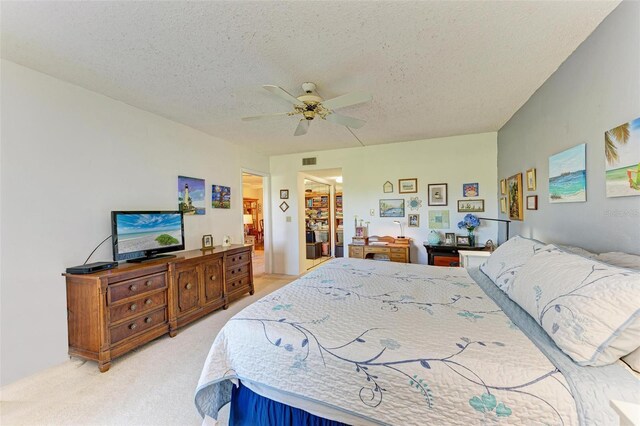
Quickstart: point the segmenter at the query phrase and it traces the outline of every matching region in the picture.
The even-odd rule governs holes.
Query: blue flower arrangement
[[[468,214],[466,215],[465,215],[464,219],[457,224],[458,228],[461,229],[465,228],[470,233],[468,234],[473,234],[473,232],[476,228],[480,226],[480,221],[477,216],[476,216],[472,214]]]

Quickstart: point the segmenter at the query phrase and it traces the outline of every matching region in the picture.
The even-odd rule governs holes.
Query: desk
[[[349,244],[349,257],[353,258],[368,259],[373,259],[376,254],[383,255],[393,262],[410,263],[410,244],[395,244],[391,243],[386,245],[359,245]]]
[[[451,266],[452,263],[460,263],[459,254],[459,250],[470,251],[476,251],[489,250],[482,246],[471,247],[467,246],[445,245],[438,244],[436,245],[432,245],[428,243],[423,244],[427,251],[428,257],[428,264],[434,266]]]

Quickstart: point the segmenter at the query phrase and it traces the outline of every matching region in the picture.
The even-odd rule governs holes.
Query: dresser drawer
[[[244,265],[227,268],[227,280],[233,280],[237,278],[237,277],[241,277],[249,274],[250,268],[250,264],[244,264]]]
[[[246,292],[250,290],[250,285],[252,281],[250,276],[246,276],[240,279],[236,279],[227,282],[226,288],[227,294],[231,294],[242,291]]]
[[[114,344],[127,338],[141,333],[153,327],[167,322],[166,309],[163,308],[135,318],[120,325],[111,328],[110,332],[111,336],[111,344]]]
[[[166,291],[161,291],[148,295],[144,295],[125,303],[121,303],[110,307],[110,320],[112,324],[123,319],[136,316],[144,312],[150,311],[166,305]]]
[[[131,297],[137,296],[149,291],[166,287],[166,273],[160,273],[153,275],[149,275],[115,284],[109,286],[108,293],[108,300],[109,304]]]
[[[226,256],[226,265],[228,269],[233,266],[250,262],[251,258],[251,251],[247,249],[247,251]]]
[[[380,253],[389,254],[389,248],[385,247],[374,247],[368,246],[370,247],[366,247],[366,253]]]
[[[349,246],[349,257],[362,258],[364,255],[364,247],[357,247]]]
[[[407,261],[407,259],[404,253],[403,254],[399,254],[391,253],[390,257],[391,261],[398,262],[402,262],[406,263]]]
[[[392,254],[400,254],[404,256],[406,252],[406,249],[402,248],[390,248]]]

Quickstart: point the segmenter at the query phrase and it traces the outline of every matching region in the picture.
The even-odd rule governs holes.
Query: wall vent
[[[317,157],[311,157],[309,158],[303,158],[302,160],[302,164],[303,166],[312,165],[316,165],[317,161]]]

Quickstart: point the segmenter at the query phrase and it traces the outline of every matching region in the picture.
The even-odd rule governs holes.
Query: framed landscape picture
[[[640,195],[640,118],[635,119],[605,132],[605,156],[606,160],[605,169],[606,197],[613,197],[636,196]]]
[[[405,199],[380,199],[379,201],[380,217],[405,217]]]
[[[581,144],[549,157],[549,203],[586,202],[586,144]]]
[[[428,206],[447,206],[448,202],[447,183],[439,183],[437,184],[428,184]]]
[[[508,203],[508,212],[510,220],[523,220],[523,216],[522,173],[515,174],[507,179]]]
[[[231,191],[230,187],[223,186],[219,185],[212,185],[212,207],[216,208],[231,209]]]
[[[195,178],[182,176],[178,176],[178,200],[179,210],[183,212],[184,215],[203,215],[206,213],[205,204],[205,183],[204,179]]]
[[[458,212],[485,212],[484,204],[484,200],[479,199],[477,200],[458,200]]]
[[[399,179],[398,184],[399,189],[399,193],[416,193],[417,191],[417,178],[413,178],[409,179]]]

